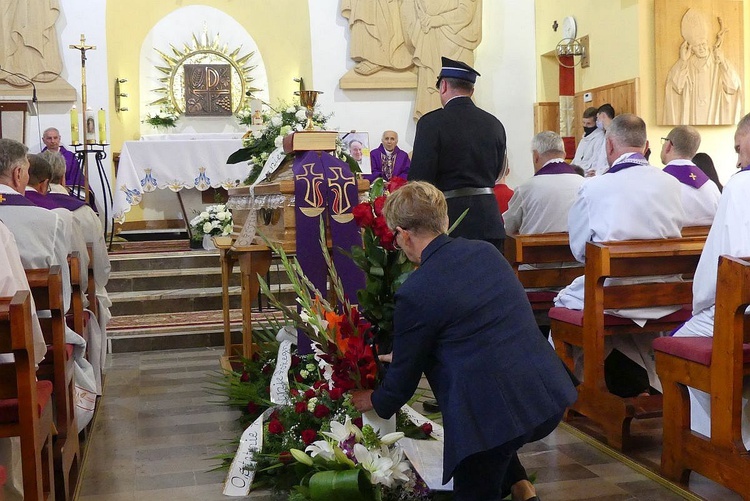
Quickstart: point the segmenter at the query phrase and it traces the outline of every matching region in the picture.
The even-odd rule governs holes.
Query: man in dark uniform
[[[451,225],[468,208],[467,216],[454,230],[450,236],[489,241],[503,252],[502,242],[505,237],[503,221],[493,193],[493,187],[502,167],[506,148],[506,136],[504,127],[498,119],[477,107],[471,99],[478,72],[466,64],[443,57],[437,84],[443,108],[427,113],[418,121],[412,158],[408,179],[428,181],[443,192],[448,202],[448,212]]]

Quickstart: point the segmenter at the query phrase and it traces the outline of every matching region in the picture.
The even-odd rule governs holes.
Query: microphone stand
[[[40,119],[39,115],[38,108],[37,90],[34,82],[30,79],[24,75],[16,72],[12,72],[3,68],[0,65],[0,71],[6,74],[14,76],[30,84],[32,88],[32,107],[31,114],[37,116],[39,138],[41,139],[41,132]],[[24,141],[27,138],[23,138]]]

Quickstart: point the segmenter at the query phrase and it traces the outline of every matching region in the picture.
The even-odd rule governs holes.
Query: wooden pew
[[[553,306],[553,299],[558,294],[554,290],[563,288],[569,284],[577,277],[583,275],[583,265],[576,267],[561,267],[562,263],[569,263],[577,261],[570,250],[568,233],[547,233],[549,234],[506,235],[504,254],[523,286],[528,289],[543,288],[549,290],[527,291],[527,295],[539,325],[549,325],[548,312]],[[542,265],[543,267],[532,269],[520,269],[525,265]]]
[[[682,228],[681,233],[683,237],[707,237],[711,227],[710,225],[706,226],[694,226],[686,227],[688,226]]]
[[[54,386],[56,423],[58,432],[54,445],[55,488],[57,498],[61,500],[72,499],[80,469],[80,448],[75,411],[75,392],[73,346],[65,344],[65,323],[62,290],[62,278],[59,265],[46,269],[25,270],[37,310],[51,310],[51,318],[39,318],[43,333],[48,346],[47,358],[40,364],[37,374],[40,379],[51,380]]]
[[[742,411],[743,377],[750,375],[750,345],[747,338],[750,333],[750,321],[744,311],[750,303],[750,258],[737,258],[721,256],[718,268],[716,305],[713,337],[665,337],[654,341],[657,371],[664,387],[664,439],[661,463],[661,470],[664,477],[687,484],[691,469],[737,492],[745,499],[750,499],[750,457],[743,443],[741,431]],[[688,386],[709,393],[711,397],[711,438],[691,431],[690,405]]]
[[[0,437],[20,437],[24,495],[24,499],[38,501],[56,498],[52,487],[53,469],[52,433],[53,417],[51,401],[52,385],[47,381],[36,381],[34,354],[34,344],[32,332],[30,298],[29,291],[17,291],[13,298],[0,298],[0,354],[13,354],[13,362],[0,363]]]
[[[606,336],[671,331],[690,317],[690,305],[692,301],[692,282],[688,280],[677,282],[603,286],[606,279],[678,274],[693,275],[705,241],[702,237],[598,243],[588,242],[586,249],[584,311],[553,307],[549,313],[556,352],[573,372],[574,362],[571,352],[573,346],[582,347],[584,360],[583,383],[578,387],[579,397],[571,409],[588,417],[601,427],[609,444],[619,449],[629,446],[630,422],[634,419],[657,417],[661,415],[661,395],[622,398],[609,392],[606,385],[604,370]],[[653,307],[670,305],[687,305],[682,309],[659,320],[649,320],[642,329],[631,320],[604,314],[609,309]]]
[[[84,299],[83,292],[80,281],[81,271],[80,257],[76,250],[68,256],[68,263],[70,272],[71,288],[71,298],[70,309],[68,316],[72,318],[72,324],[71,328],[78,334],[86,339],[84,316]]]

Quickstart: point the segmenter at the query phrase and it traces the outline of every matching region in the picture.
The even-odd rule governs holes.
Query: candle
[[[80,143],[79,142],[78,114],[77,108],[74,104],[70,111],[70,116],[71,138],[71,144],[75,145]]]
[[[92,109],[88,106],[84,114],[85,122],[85,132],[84,136],[87,144],[96,144],[96,125],[94,115]]]
[[[104,109],[100,108],[98,115],[98,134],[99,144],[106,144],[106,117]]]

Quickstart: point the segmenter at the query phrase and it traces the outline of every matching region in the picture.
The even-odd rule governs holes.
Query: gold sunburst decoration
[[[200,38],[193,33],[191,43],[185,43],[181,49],[170,44],[171,55],[155,49],[166,65],[155,67],[166,76],[158,79],[162,86],[153,90],[164,96],[150,104],[157,105],[170,103],[179,115],[185,112],[185,93],[184,64],[229,64],[233,73],[231,81],[232,111],[235,113],[245,106],[246,94],[253,79],[251,73],[257,67],[248,64],[255,52],[251,51],[241,56],[242,46],[230,51],[227,43],[221,44],[218,33],[214,38],[210,38],[205,28]]]

